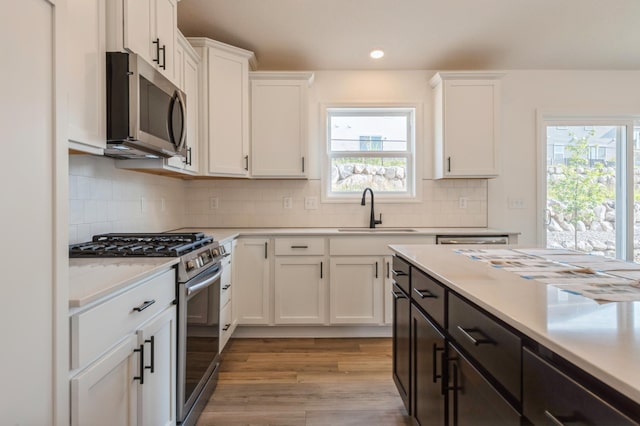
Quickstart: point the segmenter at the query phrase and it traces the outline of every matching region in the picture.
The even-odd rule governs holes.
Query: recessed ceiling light
[[[372,50],[370,53],[370,57],[374,59],[378,59],[383,57],[384,55],[384,51],[377,49],[376,50]]]

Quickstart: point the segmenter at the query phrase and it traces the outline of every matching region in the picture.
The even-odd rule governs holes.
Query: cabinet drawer
[[[411,271],[411,299],[418,305],[442,327],[445,328],[445,288],[428,276],[417,269],[413,268]]]
[[[127,334],[132,332],[144,322],[163,310],[175,300],[176,283],[175,278],[175,271],[171,269],[115,297],[84,312],[71,316],[71,368],[75,369],[85,365],[94,360]]]
[[[232,304],[228,304],[220,311],[220,339],[219,350],[221,354],[224,348],[231,336],[234,330],[232,318]]]
[[[410,273],[410,264],[395,255],[393,258],[393,267],[392,269],[394,282],[408,295],[410,291],[410,285],[409,281]]]
[[[575,423],[594,425],[630,425],[637,424],[581,385],[524,347],[523,352],[523,414],[534,424],[571,424]]]
[[[449,307],[448,330],[453,339],[493,375],[516,399],[520,401],[521,375],[521,341],[519,337],[491,318],[456,295],[449,293],[448,301]]]
[[[297,237],[295,238],[275,238],[275,255],[324,255],[325,249],[325,238],[313,238]]]

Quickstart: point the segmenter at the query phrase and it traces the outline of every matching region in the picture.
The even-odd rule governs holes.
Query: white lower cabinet
[[[330,324],[381,324],[383,320],[383,305],[384,263],[382,257],[362,256],[337,256],[330,259]]]
[[[233,242],[228,242],[223,245],[224,249],[227,254],[222,263],[223,270],[220,285],[220,335],[219,352],[222,353],[227,343],[235,330],[238,321],[235,317],[235,313],[233,293],[234,288],[233,283],[234,278],[233,265],[233,260],[236,243],[235,239]]]
[[[274,286],[275,301],[274,306],[274,323],[279,324],[322,324],[326,322],[326,305],[327,293],[325,275],[326,262],[324,256],[278,256],[275,261]]]
[[[236,268],[234,298],[237,296],[238,322],[242,324],[269,324],[271,319],[271,296],[269,246],[269,239],[258,238],[254,239],[242,239],[238,240],[235,252],[235,262],[242,266]]]
[[[114,297],[105,297],[104,301],[98,301],[87,309],[79,309],[71,313],[70,321],[71,335],[71,425],[174,425],[176,421],[176,337],[175,272],[172,268],[136,284]]]
[[[96,426],[125,425],[137,425],[137,391],[139,386],[138,381],[132,379],[139,373],[139,353],[135,353],[137,346],[137,340],[135,335],[131,334],[116,347],[105,355],[98,361],[71,380],[71,422],[73,426],[78,426],[91,424]]]
[[[392,274],[391,272],[392,266],[393,256],[386,256],[383,258],[384,272],[384,292],[383,296],[384,306],[384,323],[389,325],[393,324],[393,296],[392,292],[393,284]]]
[[[176,423],[176,309],[173,307],[166,310],[138,331],[138,345],[143,348],[144,377],[139,387],[138,395],[139,405],[141,409],[139,414],[140,424],[145,425],[161,425],[168,426]]]

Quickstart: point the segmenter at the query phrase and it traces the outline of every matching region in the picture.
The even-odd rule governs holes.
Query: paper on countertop
[[[580,267],[563,264],[539,258],[529,258],[525,259],[501,260],[493,260],[487,261],[491,266],[513,272],[534,272],[538,271],[551,272],[558,272],[581,269]]]
[[[570,255],[575,255],[581,253],[574,250],[566,249],[537,248],[525,248],[523,249],[514,249],[514,251],[519,252],[530,255],[544,257],[547,255],[557,255],[561,256]]]
[[[615,302],[640,301],[640,285],[636,282],[602,283],[600,282],[589,282],[591,283],[571,284],[551,284],[555,287],[570,294],[579,295],[592,299],[598,302]]]
[[[607,274],[623,278],[634,280],[640,282],[640,270],[610,270],[612,271],[607,271]]]

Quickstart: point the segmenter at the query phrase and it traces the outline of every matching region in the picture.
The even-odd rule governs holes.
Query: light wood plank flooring
[[[355,339],[232,339],[223,353],[218,385],[197,424],[203,426],[270,425],[277,426],[396,426],[412,424],[407,415],[392,379],[392,344],[389,338]]]

